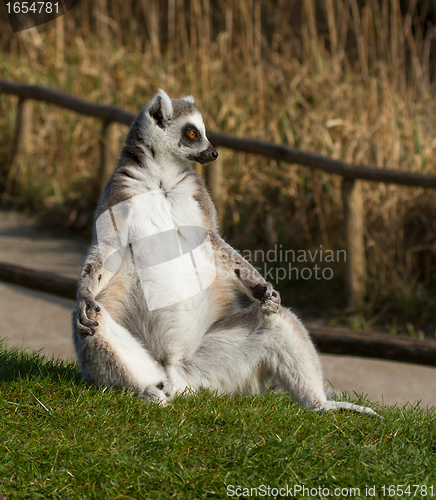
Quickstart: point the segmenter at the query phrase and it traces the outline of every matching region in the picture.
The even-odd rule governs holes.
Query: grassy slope
[[[379,408],[383,421],[348,413],[319,415],[302,409],[290,401],[288,396],[270,393],[265,397],[214,398],[211,394],[180,398],[167,408],[141,402],[133,394],[93,389],[82,382],[74,364],[52,361],[19,351],[3,350],[0,354],[0,392],[2,412],[0,423],[0,492],[10,498],[227,498],[227,485],[247,487],[284,487],[298,484],[316,488],[330,488],[333,496],[333,487],[360,487],[362,499],[366,485],[377,485],[377,498],[382,498],[382,485],[405,484],[436,485],[436,414],[415,408]]]

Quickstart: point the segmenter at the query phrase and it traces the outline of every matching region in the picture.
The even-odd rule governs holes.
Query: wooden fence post
[[[224,218],[224,212],[223,201],[222,188],[223,178],[222,167],[222,163],[219,158],[212,163],[204,167],[206,183],[210,193],[212,199],[217,210],[220,227],[222,227],[222,223]]]
[[[13,183],[17,185],[22,185],[25,178],[25,167],[26,159],[29,153],[30,147],[30,142],[32,126],[33,100],[21,98],[18,105],[18,112],[17,125],[14,150],[12,163],[10,169],[6,183],[5,189],[5,193],[9,193]]]
[[[100,195],[115,167],[119,152],[118,149],[118,137],[115,122],[104,121],[103,123],[100,141],[100,167],[98,171],[98,177],[96,181],[96,189]]]
[[[354,309],[363,304],[366,288],[366,263],[364,243],[364,221],[363,206],[360,181],[352,179],[344,179],[342,181],[342,193],[344,216],[344,223],[346,246],[347,270],[347,275],[346,279],[348,296],[348,307]]]

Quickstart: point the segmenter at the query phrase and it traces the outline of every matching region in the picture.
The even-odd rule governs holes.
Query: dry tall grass
[[[436,173],[436,102],[432,88],[435,29],[430,27],[424,32],[413,0],[407,12],[400,13],[399,0],[238,0],[181,0],[126,2],[99,0],[94,4],[83,0],[75,10],[51,24],[11,36],[4,30],[1,41],[0,77],[51,86],[91,100],[139,110],[159,86],[175,97],[192,93],[204,111],[209,127],[237,135],[271,140],[358,164]],[[291,249],[322,245],[326,248],[342,248],[340,178],[231,151],[220,151],[227,193],[224,232],[239,246],[282,244]],[[379,310],[390,311],[400,301],[419,311],[423,324],[436,315],[435,283],[436,273],[436,204],[434,192],[419,189],[363,183],[369,275],[368,304]],[[75,223],[99,161],[97,143],[100,130],[100,122],[38,103],[34,131],[34,155],[30,163],[26,191],[9,195],[9,199],[31,200],[40,208],[69,202],[65,218]],[[0,126],[4,139],[0,149],[4,177],[16,113],[15,98],[0,96]],[[120,138],[127,129],[120,125]]]

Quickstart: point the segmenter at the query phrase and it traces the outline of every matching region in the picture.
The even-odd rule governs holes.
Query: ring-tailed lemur
[[[304,407],[320,410],[343,408],[374,415],[374,410],[344,402],[328,401],[324,389],[320,359],[303,325],[291,311],[280,306],[280,295],[257,271],[219,236],[214,205],[202,180],[192,167],[194,161],[204,164],[215,160],[218,154],[208,140],[200,111],[191,96],[180,99],[172,99],[161,89],[136,118],[129,132],[118,164],[105,188],[97,210],[93,240],[80,275],[76,306],[73,316],[73,338],[79,365],[85,379],[95,384],[118,388],[125,387],[164,404],[186,389],[197,390],[205,388],[222,393],[263,393],[268,383],[282,388]]]

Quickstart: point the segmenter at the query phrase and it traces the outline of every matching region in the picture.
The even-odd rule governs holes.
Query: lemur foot
[[[343,409],[379,418],[383,418],[370,408],[353,404],[348,402],[343,402],[331,401],[329,400],[313,408],[314,411],[319,412],[335,411]]]
[[[267,314],[273,314],[278,312],[280,308],[281,303],[281,299],[280,295],[273,287],[270,283],[266,282],[265,286],[260,284],[254,286],[252,289],[252,293],[254,298],[260,300],[260,307],[263,312]]]
[[[147,400],[157,402],[161,407],[165,407],[171,402],[174,397],[174,388],[171,382],[167,380],[156,385],[152,385],[148,386],[139,393],[139,397],[143,400]]]
[[[98,322],[93,318],[96,318],[98,313],[101,309],[92,297],[88,296],[83,296],[78,299],[76,308],[73,314],[73,322],[76,329],[84,333],[91,335],[95,334],[95,329],[98,325]]]

